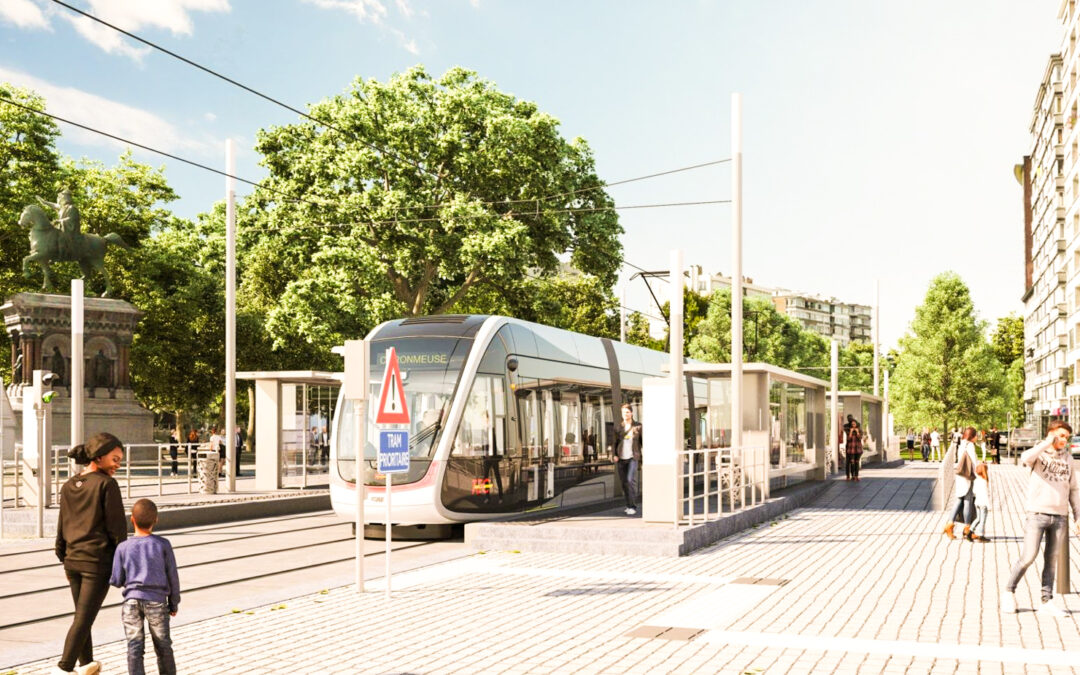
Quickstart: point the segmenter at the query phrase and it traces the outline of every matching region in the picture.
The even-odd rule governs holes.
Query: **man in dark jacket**
[[[633,419],[633,412],[630,404],[623,404],[621,409],[622,415],[622,424],[616,427],[613,436],[613,444],[610,449],[616,461],[617,473],[623,488],[626,506],[625,511],[627,515],[636,515],[637,475],[641,465],[642,455],[642,425]]]

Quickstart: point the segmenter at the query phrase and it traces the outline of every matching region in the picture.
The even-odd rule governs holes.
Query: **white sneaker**
[[[637,514],[636,509],[628,507],[626,510],[626,514],[631,516]]]
[[[89,663],[78,667],[73,671],[78,675],[99,675],[101,668],[101,664],[97,661],[93,661]]]
[[[1013,592],[1003,591],[1000,597],[1000,602],[1001,612],[1005,614],[1013,614],[1017,612],[1015,596]]]
[[[1052,599],[1041,603],[1037,613],[1042,616],[1047,616],[1055,618],[1063,618],[1068,616],[1068,612],[1054,604]]]
[[[52,675],[71,675],[75,671],[69,671],[63,670],[58,666],[52,671]]]

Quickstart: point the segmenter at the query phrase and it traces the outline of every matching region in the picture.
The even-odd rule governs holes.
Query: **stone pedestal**
[[[84,298],[84,379],[83,402],[85,439],[102,430],[114,434],[126,444],[153,442],[153,414],[136,402],[130,383],[129,356],[133,333],[141,312],[131,304],[121,300],[100,298]],[[0,308],[5,328],[12,341],[12,364],[15,380],[6,390],[18,422],[22,411],[23,389],[30,387],[34,369],[50,370],[61,376],[50,387],[57,393],[51,404],[53,443],[66,446],[70,441],[71,399],[71,298],[67,295],[32,293],[17,293]]]

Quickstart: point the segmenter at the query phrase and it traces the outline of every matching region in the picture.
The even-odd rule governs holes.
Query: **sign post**
[[[364,593],[363,557],[364,553],[364,510],[365,492],[362,479],[363,440],[365,409],[368,387],[370,363],[370,343],[365,340],[350,340],[345,343],[344,359],[345,365],[344,398],[353,401],[354,421],[354,448],[355,466],[354,479],[356,504],[355,517],[355,580],[357,593]]]
[[[407,429],[380,430],[377,463],[377,471],[385,476],[386,483],[385,500],[385,565],[386,599],[391,596],[392,498],[392,474],[397,473],[404,473],[409,471],[409,433]],[[403,386],[402,377],[395,348],[387,349],[386,365],[381,388],[380,398],[375,420],[377,425],[408,425],[410,420]]]

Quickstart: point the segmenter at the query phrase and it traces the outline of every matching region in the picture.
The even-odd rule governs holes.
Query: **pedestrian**
[[[909,428],[907,432],[906,439],[906,443],[908,454],[908,456],[913,458],[914,452],[915,433],[914,430]]]
[[[199,433],[193,426],[189,431],[187,438],[187,449],[189,468],[189,474],[194,473],[196,466],[197,453],[199,441]]]
[[[102,432],[93,436],[84,444],[74,446],[67,455],[78,464],[86,466],[81,472],[68,479],[61,489],[55,548],[55,553],[63,565],[74,603],[75,611],[57,667],[59,672],[95,675],[100,671],[100,664],[94,660],[91,628],[108,591],[114,551],[126,539],[127,529],[121,493],[113,475],[121,465],[124,450],[121,442],[113,435]]]
[[[176,616],[180,599],[180,588],[175,557],[169,541],[152,533],[158,519],[158,511],[155,503],[148,499],[140,499],[132,506],[131,519],[135,533],[134,537],[125,541],[118,547],[113,562],[109,584],[124,589],[121,618],[127,644],[128,675],[144,675],[143,659],[145,643],[144,619],[150,630],[151,638],[157,659],[159,675],[176,675],[176,669],[170,633],[170,617]]]
[[[1000,433],[995,424],[990,431],[989,439],[989,443],[992,454],[993,463],[1000,464],[1000,451],[1001,447],[1000,438]]]
[[[845,464],[847,480],[859,482],[859,466],[863,449],[861,429],[857,421],[851,418],[845,443],[846,453],[847,460]]]
[[[921,438],[921,452],[923,461],[925,462],[929,461],[929,457],[931,448],[931,437],[929,428],[924,428]]]
[[[977,541],[981,543],[986,543],[990,541],[985,534],[991,500],[988,473],[988,465],[984,462],[979,462],[975,468],[975,478],[972,490],[976,515],[971,527],[972,533],[971,541]]]
[[[246,434],[241,426],[237,425],[235,429],[234,438],[235,458],[234,475],[239,478],[240,474],[241,455],[244,447],[244,443],[246,438]]]
[[[1020,455],[1020,463],[1029,468],[1025,501],[1024,545],[1020,559],[1013,566],[1001,597],[1001,609],[1003,613],[1016,613],[1015,590],[1021,578],[1037,556],[1041,542],[1045,538],[1043,563],[1040,614],[1053,617],[1064,617],[1068,614],[1052,602],[1058,544],[1064,539],[1070,505],[1076,525],[1076,531],[1080,536],[1080,484],[1073,468],[1071,455],[1067,447],[1073,428],[1062,419],[1050,422],[1046,439]]]
[[[977,432],[974,427],[965,427],[959,442],[958,457],[955,468],[955,486],[956,504],[948,522],[944,529],[944,535],[951,539],[955,539],[954,530],[954,522],[964,522],[963,538],[970,540],[971,534],[971,524],[974,519],[974,507],[972,490],[975,473],[975,466],[978,462],[975,452],[974,440]]]
[[[931,451],[931,459],[934,461],[941,461],[942,457],[940,449],[941,441],[941,434],[935,429],[930,433]]]
[[[617,473],[624,492],[625,502],[625,515],[636,515],[637,473],[641,463],[642,451],[642,425],[634,420],[632,407],[628,402],[621,406],[622,424],[616,427],[613,436],[613,445],[611,449],[615,456]]]
[[[217,427],[212,427],[209,441],[211,451],[216,452],[219,458],[219,464],[218,469],[219,477],[225,477],[225,458],[226,448],[224,436],[219,432]]]
[[[170,476],[178,476],[178,450],[179,442],[176,430],[172,430],[170,433],[169,453],[171,462]]]

